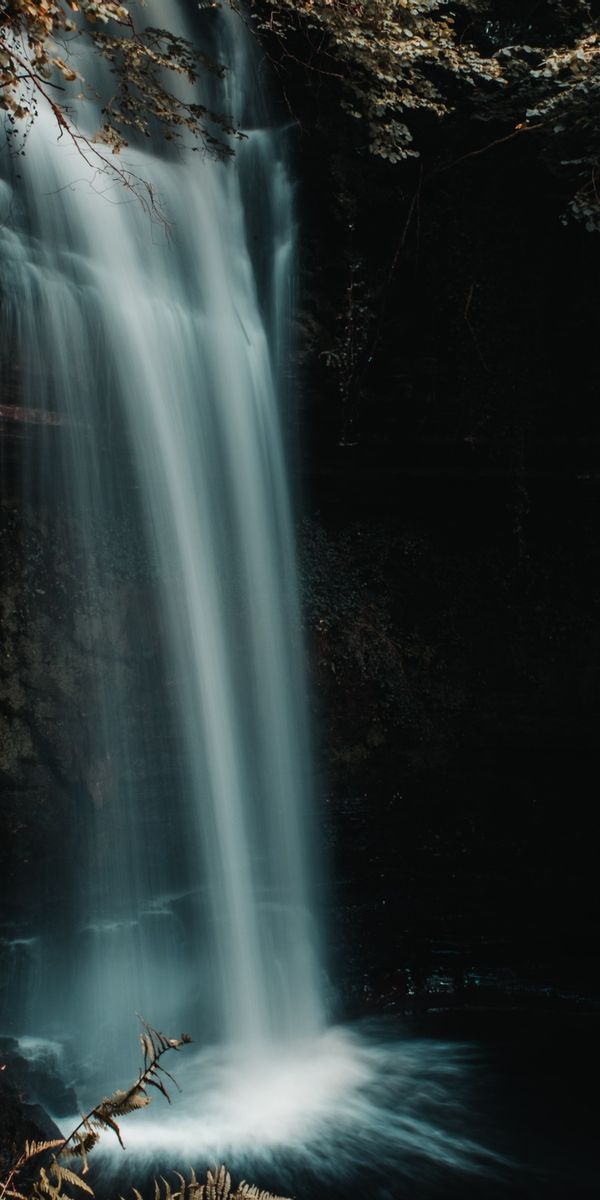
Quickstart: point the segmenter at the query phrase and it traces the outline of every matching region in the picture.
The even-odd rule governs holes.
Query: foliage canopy
[[[394,164],[419,155],[424,118],[441,120],[459,112],[467,121],[488,122],[502,129],[502,138],[529,133],[536,138],[547,165],[567,179],[571,190],[569,211],[590,230],[600,230],[600,195],[597,186],[600,157],[600,22],[594,0],[542,0],[534,5],[515,0],[253,0],[258,24],[264,35],[277,43],[280,62],[301,60],[311,73],[338,78],[342,106],[355,125],[354,139],[360,149]]]
[[[170,141],[189,133],[207,152],[223,157],[233,153],[229,138],[237,136],[229,117],[198,102],[190,90],[179,86],[181,78],[193,85],[204,71],[221,78],[226,68],[173,31],[144,25],[145,0],[11,0],[0,5],[0,107],[4,110],[8,138],[18,142],[43,107],[49,108],[56,120],[59,136],[67,136],[90,165],[108,170],[127,186],[133,186],[135,177],[113,160],[127,144],[132,132],[148,138],[155,127]],[[79,128],[77,102],[98,94],[85,77],[80,64],[90,63],[95,85],[102,64],[101,129],[89,131]],[[93,55],[85,57],[86,45]]]

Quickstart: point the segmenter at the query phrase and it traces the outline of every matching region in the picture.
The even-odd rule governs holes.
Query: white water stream
[[[181,992],[204,996],[201,1010],[218,1040],[262,1052],[266,1045],[311,1037],[323,1026],[317,959],[309,902],[308,813],[312,802],[293,532],[281,430],[282,369],[286,356],[294,247],[292,192],[277,136],[259,124],[260,105],[245,103],[255,51],[240,19],[224,12],[213,52],[231,68],[218,105],[250,128],[233,161],[215,163],[189,151],[126,152],[127,165],[154,186],[171,226],[167,235],[102,174],[93,176],[66,138],[58,145],[54,117],[43,110],[30,137],[1,241],[5,327],[18,344],[25,404],[59,413],[67,424],[53,472],[85,544],[90,612],[98,602],[97,529],[118,518],[132,496],[141,509],[146,551],[155,567],[166,659],[183,746],[179,796],[165,794],[149,828],[147,797],[131,788],[131,763],[144,749],[134,745],[109,669],[101,668],[89,710],[90,743],[110,771],[118,797],[118,821],[97,815],[83,858],[74,922],[81,924],[73,962],[49,964],[38,1006],[29,1014],[40,1030],[57,1018],[47,1005],[59,1003],[89,1045],[106,1028],[131,1030],[135,1011],[169,1027],[187,1010]],[[146,22],[181,31],[179,5],[166,0],[146,6]],[[122,428],[128,452],[107,451],[107,426]],[[172,900],[191,896],[182,925]],[[116,649],[108,617],[107,654]]]

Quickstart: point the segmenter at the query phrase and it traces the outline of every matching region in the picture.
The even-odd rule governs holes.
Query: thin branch
[[[134,173],[118,167],[94,146],[89,137],[78,132],[71,124],[62,108],[46,90],[47,82],[42,82],[39,76],[29,68],[28,62],[15,51],[11,50],[12,55],[34,87],[40,94],[53,113],[59,129],[58,140],[66,133],[87,166],[93,169],[95,165],[88,155],[98,160],[101,170],[111,174],[140,201],[145,211],[158,216],[166,226],[166,218],[157,207],[155,193],[151,184]]]
[[[485,154],[490,150],[500,145],[507,143],[522,134],[535,131],[546,126],[546,122],[538,122],[533,125],[528,125],[524,123],[518,124],[512,132],[502,137],[496,139],[484,146],[465,153],[450,163],[439,167],[433,170],[428,178],[430,178],[452,169],[467,159]]]
[[[489,373],[490,369],[486,361],[482,351],[476,334],[473,326],[470,320],[469,314],[471,309],[475,287],[475,280],[470,285],[468,292],[463,316],[465,322],[473,340],[478,355],[485,371]]]

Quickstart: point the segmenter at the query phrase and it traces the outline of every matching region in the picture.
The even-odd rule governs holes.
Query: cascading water
[[[257,1050],[267,1044],[314,1035],[323,1022],[309,900],[306,819],[310,776],[293,539],[278,403],[287,334],[294,238],[291,186],[276,142],[242,98],[253,57],[242,22],[231,14],[222,17],[216,55],[231,66],[228,94],[220,99],[252,132],[230,164],[131,152],[137,174],[151,181],[171,222],[170,236],[152,226],[139,210],[99,179],[81,180],[83,164],[72,147],[57,144],[53,114],[43,112],[32,134],[10,223],[1,230],[5,328],[22,360],[24,402],[66,418],[51,486],[60,490],[82,537],[90,614],[98,607],[98,534],[136,504],[160,596],[164,647],[183,743],[178,795],[164,795],[157,813],[144,792],[131,787],[131,761],[145,752],[131,731],[118,682],[109,667],[98,671],[88,716],[93,759],[109,774],[116,803],[95,811],[76,889],[78,900],[62,961],[49,950],[45,985],[28,1017],[37,1030],[57,1022],[47,997],[68,994],[68,1017],[90,1046],[109,1023],[129,1031],[136,1010],[171,1028],[194,995],[204,995],[204,1015],[217,1039]],[[177,4],[148,5],[147,22],[180,28]],[[108,654],[118,646],[118,630],[105,612]],[[110,443],[107,428],[117,427],[127,441],[128,455]],[[190,896],[182,924],[174,899]],[[153,714],[155,740],[160,729],[161,712]]]
[[[286,1145],[315,1156],[320,1177],[376,1158],[383,1172],[426,1160],[477,1173],[491,1162],[462,1131],[460,1121],[445,1131],[436,1123],[463,1075],[457,1048],[394,1042],[325,1027],[312,899],[311,773],[293,535],[281,429],[294,246],[291,185],[277,139],[247,96],[258,91],[251,40],[236,15],[219,13],[216,55],[230,66],[227,96],[219,101],[250,134],[230,163],[207,162],[192,154],[126,152],[136,174],[151,181],[171,222],[170,235],[154,227],[103,174],[89,172],[71,145],[57,142],[52,115],[40,112],[20,172],[3,186],[0,240],[3,346],[18,361],[19,403],[37,411],[40,423],[22,483],[46,528],[58,530],[57,564],[70,559],[69,586],[77,591],[63,676],[68,691],[74,654],[87,663],[88,690],[73,756],[70,803],[77,835],[68,860],[39,873],[38,891],[26,901],[27,920],[4,936],[4,1025],[27,1048],[73,1040],[72,1067],[81,1096],[96,1102],[99,1087],[128,1083],[137,1061],[130,1051],[135,1011],[170,1033],[184,1028],[209,1049],[182,1065],[183,1097],[170,1122],[156,1112],[128,1129],[129,1144],[177,1158]],[[148,22],[181,29],[178,5],[167,0],[147,5]],[[95,128],[99,114],[88,112],[87,128]]]

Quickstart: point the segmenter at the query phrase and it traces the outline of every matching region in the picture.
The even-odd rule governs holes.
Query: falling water
[[[192,1012],[194,998],[214,1038],[249,1049],[314,1035],[322,1024],[315,939],[310,915],[307,837],[310,773],[293,534],[281,426],[294,242],[292,191],[279,140],[245,99],[254,49],[239,17],[221,14],[214,53],[232,69],[220,102],[249,133],[230,163],[206,161],[199,154],[128,151],[129,165],[155,188],[171,227],[158,229],[102,176],[91,175],[72,146],[57,143],[52,114],[42,112],[29,141],[19,184],[3,198],[10,217],[1,228],[5,335],[20,356],[24,403],[61,416],[59,451],[54,440],[51,481],[83,543],[84,589],[90,621],[102,624],[108,659],[119,657],[119,619],[108,600],[99,545],[133,510],[159,595],[161,650],[182,744],[176,786],[158,797],[136,784],[135,764],[147,753],[156,767],[165,712],[154,712],[144,737],[133,725],[116,664],[99,662],[88,707],[88,788],[94,802],[83,841],[73,914],[65,915],[59,949],[48,935],[46,977],[29,1018],[40,1032],[64,1013],[88,1046],[121,1026],[129,1036],[136,1010],[169,1027]],[[178,5],[169,2],[150,5],[146,22],[180,29]]]

